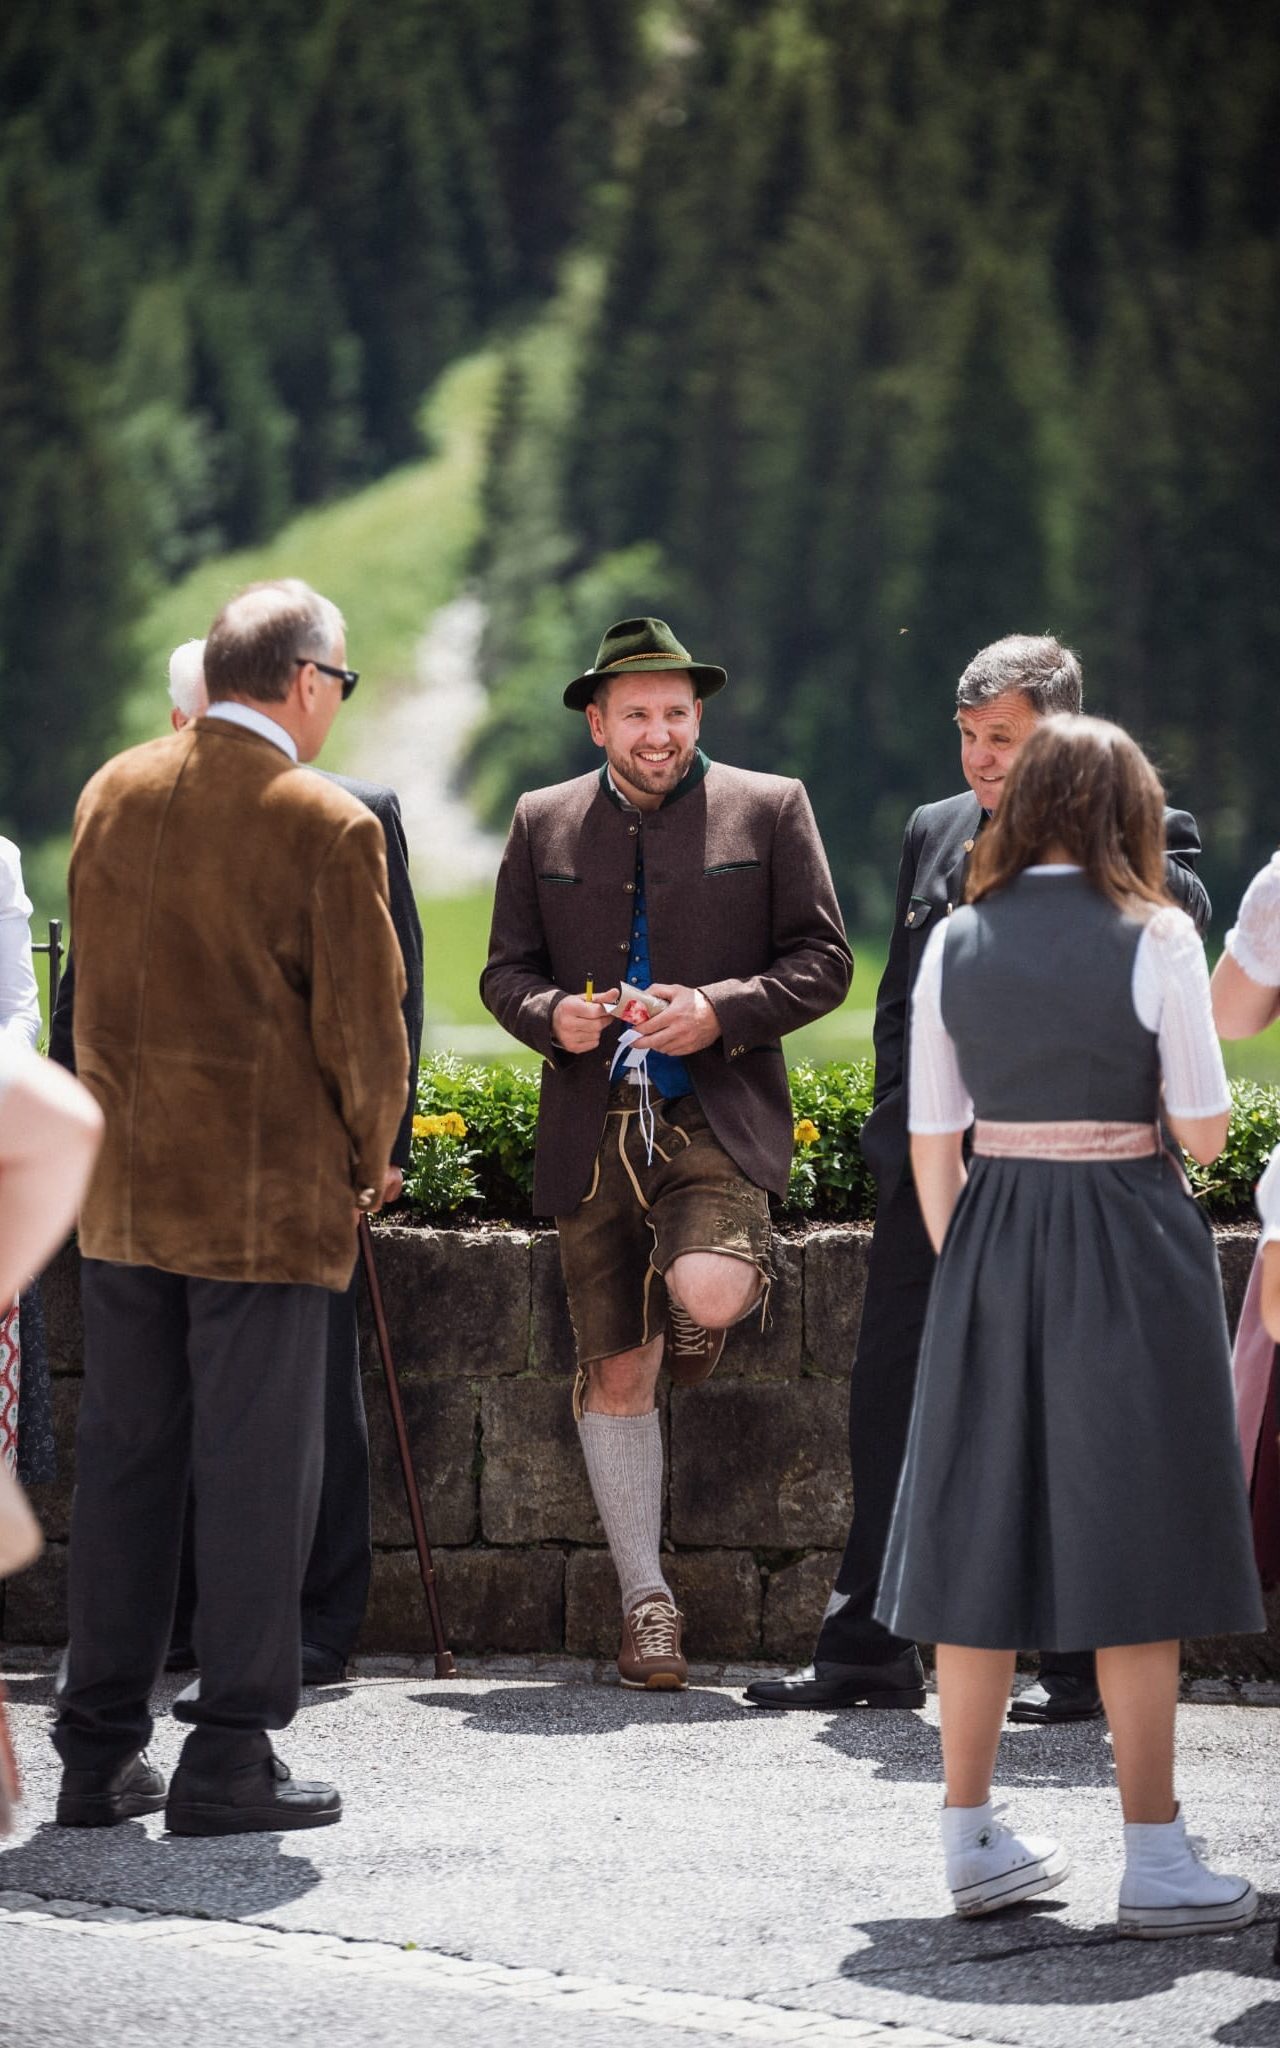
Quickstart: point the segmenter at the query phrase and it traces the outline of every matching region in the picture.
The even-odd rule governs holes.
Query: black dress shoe
[[[1102,1717],[1103,1706],[1096,1682],[1070,1673],[1050,1671],[1043,1673],[1041,1679],[1012,1700],[1008,1710],[1008,1718],[1011,1722],[1045,1725],[1086,1721]]]
[[[866,1665],[849,1665],[821,1661],[778,1680],[756,1680],[749,1685],[744,1696],[755,1705],[784,1709],[828,1709],[860,1706],[887,1708],[920,1708],[926,1703],[923,1670],[918,1652],[914,1647],[889,1661]]]
[[[304,1686],[318,1687],[342,1683],[346,1675],[346,1659],[341,1655],[323,1646],[303,1641],[302,1647],[301,1674]]]
[[[63,1771],[56,1809],[57,1825],[69,1827],[105,1827],[160,1810],[166,1804],[165,1780],[142,1750],[111,1771],[67,1768]]]
[[[205,1777],[190,1765],[180,1762],[173,1776],[165,1809],[166,1824],[170,1833],[189,1836],[222,1836],[253,1832],[273,1832],[317,1827],[337,1823],[343,1815],[340,1795],[334,1787],[319,1782],[293,1781],[289,1768],[273,1755]]]
[[[164,1670],[171,1673],[180,1673],[198,1669],[198,1661],[194,1648],[188,1643],[171,1643],[165,1657]]]

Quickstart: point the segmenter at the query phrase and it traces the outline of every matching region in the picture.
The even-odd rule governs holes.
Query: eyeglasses
[[[311,665],[323,674],[341,682],[342,686],[341,696],[343,701],[349,699],[356,687],[359,680],[359,671],[329,665],[310,656],[295,657],[295,665]]]

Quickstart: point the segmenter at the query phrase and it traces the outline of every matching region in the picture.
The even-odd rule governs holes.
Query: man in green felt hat
[[[555,1215],[578,1360],[574,1407],[593,1491],[621,1583],[623,1622],[618,1668],[625,1684],[658,1690],[685,1685],[681,1621],[660,1557],[663,1451],[655,1388],[664,1361],[673,1384],[687,1388],[711,1376],[731,1325],[765,1306],[770,1280],[768,1195],[786,1193],[793,1145],[792,1107],[780,1037],[839,1006],[853,967],[821,840],[801,783],[713,763],[698,745],[704,700],[726,685],[724,668],[695,661],[661,619],[620,621],[605,633],[594,666],[567,686],[564,704],[583,713],[605,761],[598,770],[519,799],[500,871],[482,996],[502,1025],[544,1057],[533,1196],[536,1212]]]

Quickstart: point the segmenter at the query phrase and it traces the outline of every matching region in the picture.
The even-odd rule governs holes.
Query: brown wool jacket
[[[110,762],[88,783],[77,808],[68,888],[76,958],[75,1056],[78,1073],[103,1108],[107,1131],[80,1222],[81,1249],[91,1258],[215,1279],[347,1287],[356,1255],[353,1206],[383,1182],[407,1093],[408,1048],[400,1006],[406,980],[389,911],[383,830],[369,809],[327,780],[301,772],[270,740],[218,719],[202,719],[179,734],[133,749]]]
[[[820,836],[800,782],[710,763],[702,755],[685,781],[658,810],[641,813],[621,807],[601,771],[525,795],[518,802],[498,880],[482,998],[508,1031],[544,1056],[533,1203],[539,1214],[568,1214],[586,1191],[602,1130],[620,1026],[609,1026],[596,1053],[568,1055],[550,1033],[554,1010],[566,992],[582,993],[589,972],[602,990],[624,975],[630,947],[637,850],[642,834],[652,980],[700,987],[717,1010],[722,1038],[685,1061],[714,1135],[750,1180],[780,1195],[786,1190],[793,1146],[792,1109],[780,1037],[836,1008],[849,989],[852,961]]]

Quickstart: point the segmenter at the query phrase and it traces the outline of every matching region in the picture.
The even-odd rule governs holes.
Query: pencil
[[[589,1003],[593,1002],[594,992],[594,975],[589,971],[586,977],[585,996],[585,1000]]]

